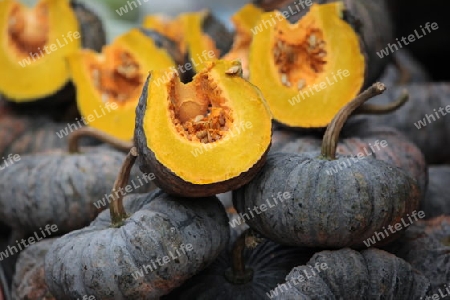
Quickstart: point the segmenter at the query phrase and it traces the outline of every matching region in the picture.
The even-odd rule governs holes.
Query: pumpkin
[[[367,116],[366,118],[370,121],[369,126],[374,126],[371,124],[381,124],[395,128],[402,132],[412,141],[416,144],[423,153],[428,163],[433,164],[444,163],[450,161],[450,153],[446,148],[450,143],[450,118],[447,116],[450,112],[450,85],[446,83],[428,83],[424,84],[412,84],[399,87],[394,87],[387,93],[378,99],[374,99],[374,103],[381,104],[386,103],[390,99],[402,93],[405,87],[411,96],[408,102],[402,108],[387,116]]]
[[[121,166],[124,155],[121,153],[103,146],[97,147],[83,148],[81,153],[77,151],[76,143],[69,141],[71,148],[69,153],[59,150],[19,157],[18,160],[7,159],[0,167],[0,188],[2,192],[0,196],[0,218],[15,231],[26,236],[38,232],[48,225],[55,225],[58,229],[57,235],[87,226],[101,210],[105,209],[114,196],[110,190],[114,182],[115,175]],[[124,193],[150,191],[154,174],[143,175],[135,168],[131,180],[125,190],[116,192]],[[108,138],[97,131],[96,137],[107,142]],[[69,139],[78,138],[79,134],[73,134]]]
[[[424,195],[427,188],[428,178],[428,169],[422,152],[405,136],[400,132],[392,128],[380,126],[370,126],[363,120],[356,120],[346,124],[342,131],[336,150],[340,155],[347,156],[360,156],[360,158],[373,155],[377,159],[382,160],[404,170],[413,178],[417,180],[422,195]],[[310,152],[320,148],[321,143],[320,139],[311,135],[307,136],[302,136],[291,134],[291,141],[277,147],[277,151],[288,153],[297,153]]]
[[[340,250],[318,252],[311,258],[307,264],[293,269],[286,278],[286,283],[279,285],[271,294],[271,299],[296,300],[320,300],[325,299],[329,300],[346,299],[392,299],[399,300],[424,299],[430,287],[430,282],[425,276],[414,270],[412,266],[403,260],[387,252],[373,248],[359,252],[345,248]]]
[[[424,199],[421,203],[421,210],[423,210],[425,214],[426,218],[431,218],[436,217],[442,215],[450,215],[450,193],[448,193],[448,186],[450,182],[450,166],[444,165],[440,166],[432,166],[428,169],[429,177],[429,184]]]
[[[346,119],[363,102],[385,90],[385,85],[376,83],[340,110],[328,127],[323,139],[321,152],[311,152],[299,154],[283,153],[276,153],[268,155],[266,163],[262,170],[250,183],[234,192],[233,199],[236,210],[242,214],[246,213],[248,225],[263,235],[281,244],[296,246],[340,248],[338,247],[360,247],[377,231],[384,231],[389,225],[393,226],[418,208],[420,199],[420,192],[416,182],[402,170],[383,161],[370,157],[359,159],[352,156],[336,156],[336,150],[339,134]],[[387,243],[397,235],[383,233],[384,239],[378,238],[377,244]],[[261,209],[260,213],[250,213],[255,209]]]
[[[111,45],[106,45],[100,55],[91,50],[81,50],[68,57],[73,76],[73,80],[77,88],[77,102],[84,124],[96,128],[125,141],[133,138],[135,111],[140,92],[145,81],[145,75],[149,70],[164,69],[172,67],[176,64],[166,51],[158,46],[145,32],[137,29],[132,30],[116,38]],[[159,84],[165,84],[165,77],[161,77]]]
[[[364,82],[365,62],[360,49],[358,35],[341,17],[344,8],[342,2],[335,2],[330,4],[320,5],[314,4],[308,13],[298,23],[291,25],[280,12],[269,12],[263,14],[254,29],[260,32],[254,34],[250,48],[250,60],[249,65],[250,81],[260,88],[269,105],[275,120],[287,126],[305,128],[326,127],[336,113],[359,92]],[[345,50],[338,50],[340,45],[345,46]]]
[[[450,280],[450,270],[449,266],[450,256],[450,218],[445,216],[440,216],[429,220],[416,222],[406,231],[404,235],[396,241],[386,247],[386,250],[405,260],[427,277],[431,279],[432,294],[439,294],[439,290],[446,291],[448,296],[449,292],[448,284]]]
[[[14,300],[35,300],[39,299],[52,300],[57,300],[49,292],[44,279],[44,259],[46,254],[53,243],[54,243],[55,239],[46,239],[35,244],[30,245],[27,249],[20,253],[16,266],[16,271],[13,278],[12,287],[12,295]]]
[[[231,20],[234,25],[235,31],[232,47],[229,52],[222,58],[228,60],[240,60],[242,65],[243,73],[243,78],[249,79],[249,50],[253,36],[253,32],[256,25],[263,12],[260,8],[252,4],[246,4],[237,12],[231,17]]]
[[[119,196],[110,203],[110,210],[102,212],[88,227],[70,233],[56,240],[45,257],[45,279],[51,293],[58,299],[75,299],[84,295],[92,295],[97,299],[107,300],[136,299],[156,299],[172,290],[213,262],[228,243],[229,235],[226,213],[220,201],[215,197],[193,199],[170,196],[159,190],[147,194]],[[114,185],[113,190],[123,187],[128,180],[130,170],[136,159],[136,149],[132,148],[127,156]]]
[[[217,59],[229,51],[233,42],[233,36],[221,22],[208,10],[196,12],[184,13],[173,19],[160,15],[155,15],[147,16],[144,20],[142,27],[153,30],[169,38],[178,43],[178,49],[185,55],[187,59],[184,65],[179,65],[178,70],[180,74],[200,71],[205,68],[206,61]]]
[[[136,111],[136,123],[134,139],[139,154],[138,159],[139,166],[142,172],[154,172],[156,185],[169,194],[191,197],[205,197],[232,190],[248,183],[261,168],[265,160],[265,155],[269,148],[271,135],[271,117],[270,112],[259,90],[240,76],[242,70],[238,61],[211,61],[205,69],[198,73],[190,83],[184,84],[180,82],[176,72],[168,73],[164,70],[152,72],[144,86]],[[168,83],[158,85],[158,78],[169,73]],[[250,140],[255,147],[247,147]]]
[[[390,56],[386,56],[381,59],[377,53],[385,49],[389,42],[393,42],[394,38],[393,21],[390,14],[388,5],[391,1],[381,0],[344,0],[345,9],[342,13],[343,19],[351,25],[354,30],[358,33],[361,41],[361,49],[365,57],[366,67],[365,86],[371,85],[374,81],[378,80],[383,71],[391,60]],[[278,10],[293,24],[297,22],[307,14],[315,3],[320,4],[327,4],[335,2],[335,0],[318,0],[304,1],[282,0],[255,0],[254,3],[258,6],[267,11]],[[350,45],[344,45],[347,49],[337,52],[337,59],[342,58],[343,52],[347,52]],[[340,47],[335,48],[331,47],[326,50],[331,50],[335,51]]]
[[[232,247],[223,251],[219,257],[206,269],[199,274],[190,279],[182,286],[174,292],[162,299],[167,300],[197,300],[208,299],[227,300],[232,299],[241,300],[253,300],[268,299],[265,294],[282,282],[290,270],[297,265],[306,263],[313,254],[311,250],[304,250],[296,248],[281,246],[271,241],[265,239],[259,243],[254,247],[255,238],[248,229],[237,238],[230,240]],[[231,229],[233,234],[235,230]]]
[[[6,278],[2,268],[0,265],[0,299],[3,300],[9,300],[11,299],[9,285]]]
[[[67,56],[81,47],[97,49],[105,42],[105,37],[100,20],[84,6],[75,1],[63,0],[40,0],[32,10],[14,0],[0,1],[0,39],[3,45],[0,50],[0,64],[5,71],[0,74],[0,93],[4,94],[8,100],[16,102],[25,103],[41,100],[41,105],[46,104],[54,105],[59,102],[73,101],[75,91],[70,82],[71,74],[66,62]]]

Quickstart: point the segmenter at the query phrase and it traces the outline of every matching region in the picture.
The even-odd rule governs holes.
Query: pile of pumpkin
[[[31,11],[14,0],[0,0],[0,68],[0,171],[1,263],[0,276],[4,299],[228,299],[423,299],[427,296],[449,294],[450,223],[449,168],[450,120],[443,112],[450,112],[450,84],[433,82],[421,66],[403,49],[381,60],[376,53],[393,40],[392,23],[384,1],[365,0],[337,1],[256,1],[243,7],[231,18],[236,30],[232,34],[208,11],[186,13],[172,19],[160,15],[147,17],[141,28],[133,29],[106,45],[101,19],[75,0],[40,0]],[[419,129],[415,124],[427,114],[434,118]]]

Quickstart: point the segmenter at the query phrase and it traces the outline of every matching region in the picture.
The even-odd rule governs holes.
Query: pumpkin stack
[[[0,0],[0,37],[5,47],[0,48],[0,65],[9,72],[0,74],[0,204],[1,229],[0,278],[4,297],[16,299],[132,299],[190,300],[329,299],[423,299],[445,288],[449,222],[447,217],[432,218],[448,211],[448,166],[427,167],[427,163],[450,162],[447,151],[441,151],[450,134],[444,115],[448,102],[447,84],[428,83],[430,77],[402,50],[381,60],[377,54],[395,39],[386,0],[309,1],[257,0],[244,6],[231,17],[236,31],[232,33],[209,11],[187,12],[174,17],[159,15],[146,16],[140,28],[133,28],[107,43],[100,18],[76,0],[39,0],[31,10],[14,0]],[[233,201],[220,201],[227,192]],[[420,132],[408,131],[413,123]],[[436,130],[434,140],[428,130]]]

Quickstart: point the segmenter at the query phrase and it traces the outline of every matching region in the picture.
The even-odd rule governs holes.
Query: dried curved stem
[[[79,149],[79,142],[80,138],[85,137],[93,137],[123,152],[128,152],[133,146],[132,142],[123,141],[108,134],[97,129],[90,127],[82,127],[73,132],[69,134],[68,139],[68,149],[69,153],[76,153],[80,152]]]
[[[124,220],[128,217],[125,211],[123,204],[123,193],[118,193],[125,188],[128,183],[130,175],[131,170],[136,160],[137,156],[137,151],[136,147],[132,147],[129,151],[114,183],[113,188],[111,192],[113,199],[110,204],[110,214],[112,226],[116,227],[120,227],[123,223]]]
[[[253,231],[249,228],[242,233],[237,239],[234,243],[231,256],[232,256],[232,264],[231,269],[227,270],[225,274],[226,279],[230,282],[236,284],[244,284],[251,281],[253,278],[253,270],[245,267],[244,251],[247,246],[247,241],[251,236]]]
[[[407,90],[405,88],[402,93],[395,101],[391,103],[386,105],[382,105],[368,104],[366,103],[360,106],[353,114],[362,114],[381,115],[390,113],[395,111],[401,107],[407,102],[409,98],[409,94]]]
[[[336,158],[336,149],[339,138],[339,136],[343,126],[351,114],[366,101],[384,92],[386,89],[385,85],[379,82],[377,82],[370,87],[351,101],[339,111],[328,126],[324,135],[322,143],[321,153],[322,157],[326,159],[333,160]]]

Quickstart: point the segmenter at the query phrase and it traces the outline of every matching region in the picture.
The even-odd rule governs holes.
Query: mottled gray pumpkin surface
[[[45,256],[55,239],[47,239],[30,246],[22,252],[20,254],[16,266],[16,271],[14,275],[12,286],[12,296],[14,300],[36,300],[40,299],[51,300],[57,300],[50,294],[44,279],[44,260]]]
[[[285,285],[278,286],[277,295],[271,299],[284,300],[361,300],[378,299],[405,300],[422,299],[427,293],[430,287],[429,280],[417,271],[409,264],[396,256],[381,250],[373,248],[359,252],[345,248],[337,251],[324,251],[316,253],[306,265],[294,268],[286,278]]]
[[[191,199],[173,197],[157,190],[149,194],[129,195],[124,198],[125,210],[130,216],[120,228],[111,228],[110,214],[109,210],[104,211],[86,228],[72,232],[58,239],[49,251],[45,259],[45,278],[51,292],[57,299],[76,299],[86,295],[92,295],[101,300],[142,299],[156,299],[172,290],[213,262],[227,245],[229,238],[228,220],[224,207],[216,197]],[[161,266],[156,263],[157,269],[151,270],[142,268],[157,260],[170,255],[170,251],[178,257]],[[174,251],[184,245],[192,245],[191,251],[186,251],[179,256]],[[137,271],[143,272],[143,276],[134,277]]]
[[[383,94],[370,101],[375,104],[386,104],[399,97],[405,88],[409,93],[410,97],[407,103],[401,108],[391,114],[378,116],[363,116],[370,121],[369,126],[383,125],[393,127],[397,129],[403,133],[421,149],[428,163],[444,163],[450,161],[450,151],[447,149],[450,144],[450,117],[439,112],[442,107],[444,114],[450,114],[445,109],[450,103],[450,85],[447,83],[429,83],[425,84],[411,84],[390,88]],[[417,123],[421,121],[422,124]]]
[[[333,248],[362,246],[363,242],[385,226],[397,223],[405,216],[418,208],[420,199],[420,192],[416,182],[403,171],[382,161],[369,156],[333,173],[332,168],[337,168],[345,157],[341,157],[335,160],[318,159],[320,152],[311,152],[300,155],[284,153],[270,154],[264,167],[254,180],[244,187],[235,191],[234,205],[239,213],[248,213],[248,208],[268,206],[267,210],[247,220],[248,225],[263,235],[275,241],[286,245],[314,247],[329,247]],[[391,234],[387,239],[379,241],[379,244],[385,243],[396,236]],[[278,195],[287,193],[292,196],[287,199]],[[276,203],[273,197],[278,198]]]
[[[436,217],[442,215],[450,215],[450,194],[449,190],[450,182],[450,166],[443,165],[439,166],[435,165],[429,167],[429,183],[427,191],[424,199],[421,203],[421,208],[425,213],[425,218],[431,218]]]
[[[386,247],[386,250],[405,260],[431,280],[432,294],[437,293],[440,288],[444,291],[446,286],[449,286],[450,278],[450,217],[443,216],[424,221],[420,221],[410,226],[405,235],[390,245]]]
[[[83,4],[75,0],[71,0],[70,2],[73,10],[80,25],[82,44],[84,49],[91,49],[97,52],[101,52],[102,46],[106,44],[106,37],[101,19]]]
[[[70,154],[59,151],[46,154],[37,154],[26,156],[21,156],[20,160],[2,170],[0,174],[0,216],[4,223],[25,234],[30,234],[42,227],[54,224],[58,226],[58,234],[62,234],[88,225],[100,211],[107,208],[108,201],[98,209],[94,204],[98,201],[106,200],[105,195],[110,195],[114,182],[125,157],[123,153],[110,150],[104,147],[85,148],[84,153]],[[146,183],[142,179],[143,175],[136,167],[131,175],[130,182],[139,188],[132,188],[131,192],[139,192],[148,191],[153,187],[150,178]]]

